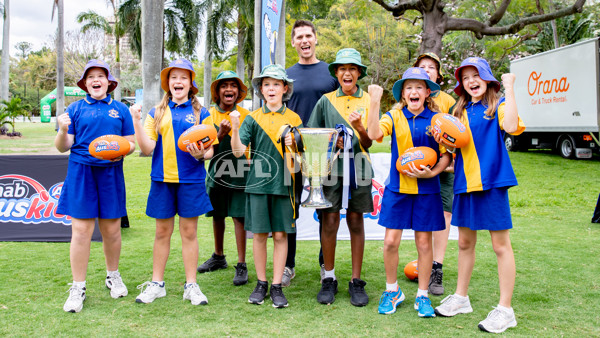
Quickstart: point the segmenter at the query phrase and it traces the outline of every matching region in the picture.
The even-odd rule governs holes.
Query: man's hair
[[[291,34],[291,38],[293,41],[295,34],[295,29],[299,27],[311,27],[313,33],[316,37],[316,30],[314,24],[310,21],[300,19],[302,20],[298,20],[294,23]]]

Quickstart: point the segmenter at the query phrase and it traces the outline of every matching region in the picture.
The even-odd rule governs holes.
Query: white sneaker
[[[80,288],[75,286],[71,286],[71,288],[66,292],[69,292],[69,296],[62,309],[66,312],[71,312],[76,313],[81,311],[83,307],[83,302],[86,298],[86,287]],[[69,285],[73,285],[70,282]]]
[[[183,300],[190,300],[192,305],[204,305],[208,304],[208,302],[207,298],[201,291],[197,283],[189,283],[191,284],[186,284],[184,288]]]
[[[291,280],[295,277],[295,268],[290,268],[286,266],[284,269],[284,271],[282,277],[281,285],[282,287],[286,287],[290,285],[291,284]]]
[[[473,312],[468,295],[461,300],[457,295],[453,294],[444,298],[441,302],[439,306],[435,308],[435,313],[441,316],[448,317],[463,313],[469,313]]]
[[[110,294],[112,298],[117,299],[121,297],[124,297],[128,295],[128,290],[122,280],[120,273],[117,271],[111,275],[106,277],[105,283],[108,289],[110,289]]]
[[[493,333],[501,333],[510,328],[517,326],[517,322],[513,311],[508,312],[508,311],[495,308],[488,314],[487,318],[481,321],[478,326],[481,330]]]
[[[152,303],[155,299],[165,297],[166,295],[166,290],[164,285],[162,286],[155,282],[147,281],[142,284],[137,286],[137,290],[138,289],[142,290],[140,294],[136,299],[136,303]]]

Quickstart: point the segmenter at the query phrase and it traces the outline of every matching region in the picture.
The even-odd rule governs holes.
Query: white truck
[[[509,70],[516,75],[515,92],[518,111],[526,127],[526,131],[518,136],[506,135],[504,141],[508,150],[547,149],[555,149],[563,158],[591,158],[593,152],[600,150],[598,137],[600,116],[600,62],[599,39],[595,38],[512,61]]]

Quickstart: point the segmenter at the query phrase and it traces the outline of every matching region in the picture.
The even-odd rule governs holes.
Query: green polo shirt
[[[271,111],[265,106],[256,110],[246,117],[240,128],[239,134],[241,142],[246,146],[251,145],[250,157],[251,161],[246,183],[246,192],[256,194],[268,194],[289,196],[289,189],[290,185],[293,181],[291,177],[285,177],[285,166],[282,145],[279,141],[281,127],[287,124],[297,127],[302,126],[302,122],[299,116],[294,112],[288,109],[285,105],[277,111]]]
[[[354,110],[362,114],[362,122],[366,129],[370,103],[370,96],[359,87],[358,90],[351,96],[344,94],[341,88],[337,90],[323,95],[319,100],[314,108],[310,118],[307,124],[308,128],[335,128],[336,125],[343,124],[349,129],[354,130],[354,135],[352,143],[352,149],[354,154],[356,171],[357,178],[366,179],[371,179],[373,175],[368,149],[364,149],[360,143],[360,135],[352,127],[348,119],[350,115]],[[333,169],[332,176],[343,176],[343,161],[340,157]]]

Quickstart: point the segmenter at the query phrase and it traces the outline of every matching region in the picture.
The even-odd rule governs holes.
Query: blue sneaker
[[[395,312],[398,305],[406,298],[399,287],[397,291],[384,291],[380,299],[378,310],[379,314],[391,314]]]
[[[424,296],[421,296],[416,298],[414,307],[418,312],[418,316],[420,317],[424,317],[428,318],[436,316],[430,300],[429,298]]]

